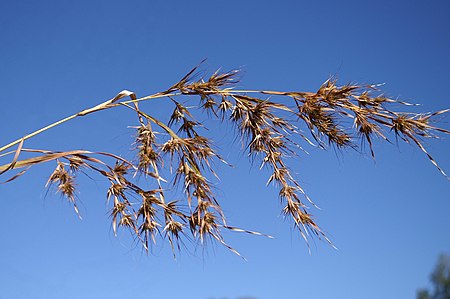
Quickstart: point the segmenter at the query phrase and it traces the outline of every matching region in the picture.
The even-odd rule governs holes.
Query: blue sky
[[[419,150],[409,145],[376,144],[377,162],[366,155],[350,151],[340,153],[310,149],[311,155],[301,157],[292,164],[306,190],[322,209],[313,212],[318,222],[332,239],[339,251],[320,241],[313,243],[311,256],[300,237],[280,215],[281,206],[275,188],[265,188],[266,176],[250,165],[245,156],[229,154],[228,146],[218,143],[236,168],[220,167],[219,197],[232,225],[273,234],[275,239],[226,233],[227,240],[247,258],[247,263],[220,246],[188,249],[173,260],[169,246],[162,246],[147,257],[124,232],[115,239],[109,222],[103,183],[81,179],[79,196],[84,220],[79,221],[68,204],[52,193],[46,196],[44,185],[54,165],[39,166],[12,183],[0,186],[2,209],[0,220],[0,298],[124,298],[193,299],[253,297],[260,299],[321,298],[414,298],[417,288],[427,286],[429,274],[439,254],[450,251],[450,185]],[[204,58],[209,58],[203,68],[244,69],[241,87],[251,89],[294,90],[313,91],[331,75],[337,74],[341,82],[386,83],[383,88],[389,96],[420,103],[419,109],[426,112],[450,107],[450,25],[448,1],[198,1],[19,1],[1,0],[0,5],[0,79],[2,112],[0,138],[2,145],[33,130],[110,98],[125,88],[142,96],[165,89]],[[123,111],[105,111],[94,117],[85,117],[47,132],[27,143],[28,148],[107,150],[128,155],[132,131],[126,126],[135,125],[134,117]],[[443,168],[450,173],[449,142],[448,138],[426,141],[430,151]],[[156,101],[144,106],[153,113],[164,115],[164,104]],[[448,116],[441,121],[449,129]]]

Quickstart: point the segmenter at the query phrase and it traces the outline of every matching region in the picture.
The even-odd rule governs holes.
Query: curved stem
[[[130,109],[135,111],[140,115],[141,115],[149,120],[153,122],[165,130],[172,138],[177,139],[181,139],[171,128],[162,122],[155,118],[129,105],[124,102],[120,102],[119,105],[122,105]]]
[[[183,94],[181,93],[176,93],[160,92],[155,94],[140,98],[133,98],[130,100],[114,103],[114,100],[109,100],[102,103],[91,108],[85,109],[77,113],[67,117],[58,121],[33,132],[18,139],[0,148],[0,153],[18,144],[23,140],[26,140],[61,124],[80,116],[84,116],[88,114],[111,108],[112,108],[126,104],[135,103],[147,100],[160,98],[172,96],[178,96]],[[273,91],[242,90],[223,90],[219,93],[232,95],[242,93],[258,93],[274,95],[287,95],[284,93]],[[162,126],[162,124],[154,120],[158,125]],[[165,128],[167,132],[167,128]]]
[[[49,125],[42,128],[22,137],[0,148],[0,153],[18,144],[23,140],[26,140],[52,128],[71,120],[77,117],[84,116],[88,114],[115,107],[130,103],[143,101],[153,99],[165,97],[170,96],[176,96],[180,94],[168,93],[157,93],[152,95],[151,95],[137,99],[130,100],[116,103],[114,103],[110,100],[104,102],[91,108],[83,110],[77,113],[67,117]]]
[[[26,140],[47,130],[75,118],[80,115],[77,114],[79,113],[72,115],[61,120],[51,124],[45,127],[31,133],[8,144],[0,148],[0,152],[2,152],[7,149],[10,148],[15,145],[20,143],[22,140]]]

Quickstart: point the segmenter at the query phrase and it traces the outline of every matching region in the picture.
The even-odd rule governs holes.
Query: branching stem
[[[52,128],[62,124],[78,117],[82,116],[102,110],[113,108],[125,104],[134,103],[147,100],[179,95],[181,94],[167,93],[159,93],[140,98],[116,103],[114,103],[110,100],[102,103],[91,108],[85,109],[77,113],[60,120],[42,128],[20,138],[0,148],[0,153],[18,144],[23,140],[26,140],[31,138]]]

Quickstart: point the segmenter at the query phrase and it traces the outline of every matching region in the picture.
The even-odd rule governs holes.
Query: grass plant
[[[308,244],[309,237],[316,237],[332,244],[309,212],[314,203],[306,194],[289,167],[289,162],[304,151],[303,146],[347,148],[358,150],[365,144],[371,156],[375,157],[372,143],[378,140],[389,142],[393,138],[416,145],[442,174],[449,179],[422,143],[425,138],[438,138],[438,134],[450,134],[448,130],[436,126],[433,121],[450,109],[429,113],[399,112],[400,107],[414,105],[384,96],[377,85],[364,85],[350,84],[339,86],[336,79],[331,78],[326,81],[314,92],[254,90],[237,90],[236,85],[239,81],[239,71],[215,72],[208,77],[202,76],[197,66],[166,90],[139,98],[132,92],[125,90],[109,100],[79,112],[0,147],[0,158],[10,160],[0,167],[0,175],[8,182],[17,179],[31,167],[48,162],[55,162],[55,169],[49,176],[47,187],[55,186],[56,190],[72,204],[76,214],[80,215],[75,194],[77,173],[95,173],[109,182],[106,197],[110,207],[110,217],[114,233],[124,228],[130,232],[147,252],[160,239],[168,240],[174,252],[179,250],[184,238],[202,243],[213,239],[238,254],[238,252],[226,243],[222,235],[223,230],[239,231],[258,235],[262,234],[229,226],[213,187],[210,178],[217,175],[214,168],[217,162],[227,163],[216,150],[211,136],[206,136],[204,124],[198,121],[195,115],[202,112],[210,118],[233,124],[248,156],[271,172],[266,182],[278,188],[284,215],[293,220],[293,224]],[[136,152],[136,159],[126,159],[115,153],[80,150],[62,151],[24,148],[27,140],[63,123],[97,113],[103,110],[125,108],[131,110],[136,118],[135,136],[132,142]],[[170,101],[174,106],[168,122],[157,119],[150,112],[140,109],[140,102],[158,99]],[[184,195],[177,198],[171,198],[167,191],[178,186]],[[20,159],[21,153],[27,153],[33,157]],[[170,173],[171,177],[163,177],[163,173]]]

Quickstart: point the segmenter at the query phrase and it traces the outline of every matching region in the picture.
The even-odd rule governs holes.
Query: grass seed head
[[[233,124],[252,162],[257,159],[271,172],[267,182],[279,188],[279,197],[284,205],[283,214],[291,218],[305,240],[312,235],[329,241],[308,212],[308,205],[314,205],[290,171],[288,161],[303,149],[299,143],[304,141],[314,146],[344,148],[357,148],[357,141],[368,142],[373,157],[372,141],[376,136],[388,142],[389,133],[419,147],[444,176],[446,175],[422,144],[422,139],[437,137],[436,133],[450,134],[448,130],[434,126],[433,121],[450,109],[424,114],[415,114],[398,111],[397,106],[411,104],[392,99],[379,92],[376,85],[367,86],[352,84],[338,86],[336,78],[331,78],[321,85],[316,92],[256,91],[237,91],[234,87],[239,80],[237,71],[223,72],[218,71],[209,76],[201,76],[197,66],[167,90],[139,99],[131,92],[125,91],[108,101],[79,113],[0,148],[0,157],[15,153],[3,151],[18,144],[13,161],[0,167],[0,175],[18,168],[25,169],[11,178],[8,182],[23,174],[30,166],[57,160],[57,167],[49,177],[47,185],[57,185],[57,192],[68,199],[78,213],[75,198],[75,175],[81,168],[83,173],[89,170],[107,179],[111,184],[107,191],[107,198],[113,202],[110,213],[114,234],[119,227],[126,227],[143,245],[147,251],[151,240],[155,244],[157,237],[167,237],[172,247],[184,233],[184,229],[188,226],[194,238],[203,242],[208,238],[215,240],[237,254],[222,238],[220,229],[256,233],[227,226],[224,214],[214,195],[210,177],[215,176],[214,161],[222,161],[207,134],[204,121],[198,121],[198,114],[206,111],[207,117]],[[98,153],[76,150],[66,152],[22,149],[25,140],[67,120],[118,106],[130,108],[138,117],[139,125],[136,132],[134,145],[137,151],[136,161],[131,162],[111,153]],[[165,97],[176,106],[166,123],[141,110],[141,101]],[[182,186],[182,198],[166,202],[175,192],[176,186]],[[131,168],[145,174],[144,183],[129,174]],[[196,108],[182,104],[188,101],[190,96],[201,100]],[[27,152],[35,156],[22,160],[18,160],[20,152]],[[171,185],[160,177],[159,173],[172,175]],[[313,137],[312,142],[300,129],[305,127]],[[101,156],[114,162],[103,161],[95,156]],[[132,101],[120,100],[128,95]],[[151,124],[158,128],[161,132],[154,131]],[[150,187],[153,182],[157,189]]]

